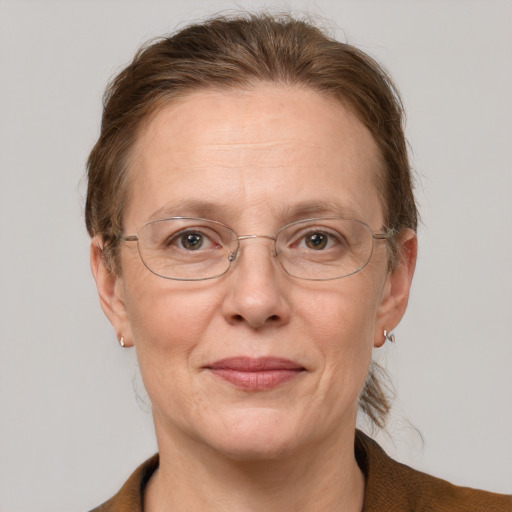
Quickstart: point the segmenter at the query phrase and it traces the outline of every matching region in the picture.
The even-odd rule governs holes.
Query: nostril
[[[280,316],[275,314],[265,318],[261,325],[266,324],[269,322],[272,323],[277,323],[281,321],[281,317]],[[243,323],[247,321],[248,319],[243,315],[239,314],[235,314],[231,317],[231,321],[234,323]],[[249,322],[254,328],[256,325],[249,321]],[[257,322],[258,327],[259,326],[259,322]]]

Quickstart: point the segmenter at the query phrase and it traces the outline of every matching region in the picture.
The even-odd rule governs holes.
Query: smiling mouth
[[[268,357],[260,358],[237,357],[219,360],[210,365],[203,367],[215,376],[220,378],[245,391],[260,391],[273,389],[297,377],[306,371],[305,368],[290,360],[281,358]]]

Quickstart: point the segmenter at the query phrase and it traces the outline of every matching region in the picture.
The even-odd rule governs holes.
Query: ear
[[[95,237],[91,240],[90,253],[90,260],[91,270],[95,280],[101,306],[103,311],[112,325],[116,333],[118,341],[123,335],[125,346],[132,346],[133,344],[130,325],[125,307],[124,292],[122,277],[115,275],[107,266],[103,252],[103,244],[100,237]]]
[[[399,260],[396,266],[388,273],[381,298],[381,302],[378,308],[376,320],[374,340],[374,347],[380,347],[385,343],[384,330],[389,333],[398,325],[406,310],[417,258],[417,237],[415,232],[411,229],[404,229],[398,236],[398,256]]]

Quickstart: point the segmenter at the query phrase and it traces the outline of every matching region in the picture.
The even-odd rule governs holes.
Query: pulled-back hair
[[[131,63],[111,81],[105,94],[101,133],[88,159],[88,186],[85,210],[86,225],[90,236],[101,236],[103,243],[103,257],[112,272],[119,273],[118,248],[123,226],[123,214],[129,193],[127,171],[132,149],[141,128],[155,112],[177,97],[206,88],[226,89],[249,88],[261,83],[271,83],[308,88],[336,99],[352,110],[371,132],[378,148],[381,160],[376,179],[382,198],[385,225],[398,233],[405,228],[417,229],[417,211],[412,188],[411,174],[403,128],[403,107],[397,90],[384,69],[370,57],[353,46],[332,39],[311,23],[285,15],[280,16],[243,14],[232,17],[218,17],[187,27],[173,35],[150,42],[139,50]],[[377,425],[382,426],[390,405],[372,366],[360,400],[361,407]],[[391,268],[398,260],[396,240],[389,240]]]

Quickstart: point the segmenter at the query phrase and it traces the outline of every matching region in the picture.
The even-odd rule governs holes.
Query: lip
[[[248,357],[235,357],[220,360],[203,367],[217,377],[222,379],[243,390],[250,391],[261,391],[273,389],[291,380],[296,378],[304,372],[305,368],[293,361],[288,359],[273,357],[252,358]]]

